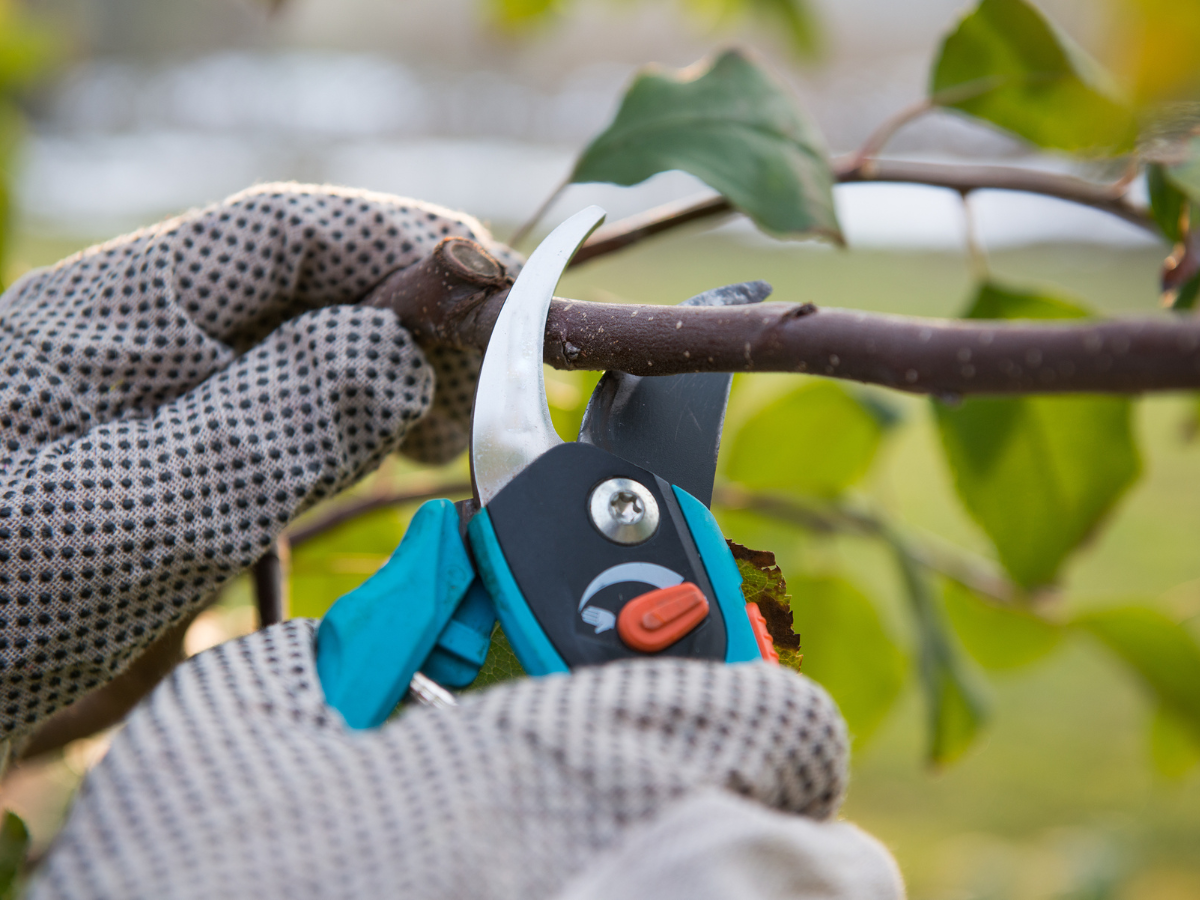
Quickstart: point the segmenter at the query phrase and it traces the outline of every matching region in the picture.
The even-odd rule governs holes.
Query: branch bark
[[[926,319],[781,303],[736,307],[672,307],[593,303],[556,298],[551,307],[545,335],[544,361],[559,369],[616,369],[643,376],[705,371],[798,372],[847,379],[913,392],[943,395],[1099,392],[1124,393],[1200,388],[1200,318],[1134,318],[1064,323],[1025,323]],[[501,290],[443,310],[441,319],[404,320],[423,340],[484,349],[507,291]]]

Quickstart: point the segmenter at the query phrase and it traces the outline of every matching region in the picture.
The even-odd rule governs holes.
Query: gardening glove
[[[479,356],[444,350],[423,354],[391,310],[353,306],[390,273],[423,259],[444,236],[473,237],[514,271],[519,261],[472,219],[412,200],[336,188],[278,184],[255,187],[224,202],[87,250],[52,267],[27,274],[0,297],[0,698],[0,738],[13,737],[121,671],[156,635],[195,611],[218,588],[261,556],[293,516],[360,479],[396,448],[427,462],[446,460],[464,448]]]
[[[175,898],[369,898],[517,900],[718,900],[896,900],[904,895],[894,863],[881,845],[847,823],[833,821],[846,781],[846,733],[835,706],[820,687],[789,670],[764,664],[727,665],[669,658],[618,662],[561,675],[511,682],[462,696],[458,708],[408,708],[376,730],[352,731],[324,700],[313,660],[316,622],[299,618],[214,648],[181,665],[131,716],[104,759],[85,780],[65,827],[34,877],[28,900]]]

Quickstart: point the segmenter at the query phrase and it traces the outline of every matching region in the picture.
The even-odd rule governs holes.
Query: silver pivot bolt
[[[614,478],[605,481],[594,488],[589,498],[588,508],[592,523],[603,536],[616,543],[629,545],[641,543],[653,536],[659,524],[659,508],[654,496],[643,484],[627,478]]]

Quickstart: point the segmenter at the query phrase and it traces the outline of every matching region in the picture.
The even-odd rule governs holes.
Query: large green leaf
[[[1026,0],[982,0],[944,41],[933,70],[930,88],[931,101],[937,105],[956,109],[1003,128],[1043,148],[1115,155],[1132,149],[1137,132],[1132,110],[1114,96],[1097,64],[1089,58]]]
[[[727,477],[750,488],[769,490],[782,490],[821,496],[835,496],[861,478],[868,470],[878,448],[885,426],[876,412],[861,402],[846,388],[832,381],[811,381],[800,386],[765,406],[746,421],[730,440],[725,472]]]
[[[1046,396],[1021,398],[971,398],[954,407],[935,402],[934,408],[944,450],[961,501],[995,544],[1001,563],[1020,584],[1031,587],[1052,582],[1065,558],[1087,538],[1140,473],[1140,459],[1132,432],[1132,406],[1127,398],[1099,396]],[[1069,300],[985,285],[967,315],[982,311],[995,318],[1053,318],[1078,316],[1081,310]]]
[[[1098,639],[1129,666],[1162,707],[1190,729],[1196,740],[1200,742],[1200,644],[1188,630],[1157,610],[1142,606],[1125,606],[1096,611],[1078,617],[1073,624]]]
[[[984,600],[964,586],[955,582],[947,582],[943,592],[944,606],[949,620],[959,640],[969,655],[985,669],[993,671],[1013,670],[1040,661],[1060,646],[1063,636],[1063,627],[1016,607],[1004,607]]]
[[[987,707],[982,694],[964,665],[930,585],[929,576],[900,540],[892,538],[893,546],[916,627],[918,642],[918,668],[929,711],[929,759],[934,765],[943,766],[958,760],[971,746],[987,719]]]
[[[583,151],[570,178],[572,182],[605,182],[630,186],[666,170],[684,170],[705,181],[766,231],[782,235],[821,234],[841,241],[832,198],[833,178],[823,145],[814,127],[802,117],[784,91],[769,78],[760,67],[738,51],[726,51],[709,64],[674,71],[655,66],[642,70],[630,87],[612,124]]]
[[[872,602],[850,582],[838,577],[792,578],[790,585],[795,629],[800,636],[804,656],[802,671],[826,688],[839,706],[857,746],[868,740],[878,727],[896,699],[905,681],[907,666],[903,655],[884,627]]]

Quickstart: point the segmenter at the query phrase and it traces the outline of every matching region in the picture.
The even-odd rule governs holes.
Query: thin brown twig
[[[849,507],[842,503],[808,504],[796,498],[747,491],[732,485],[722,485],[715,490],[714,501],[730,508],[750,510],[773,519],[821,534],[845,534],[886,540],[892,531],[891,526],[876,514]],[[914,560],[924,567],[963,585],[982,597],[1001,606],[1011,607],[1021,595],[1021,590],[1001,573],[982,562],[970,558],[963,552],[952,552],[925,542],[907,540],[906,546]]]
[[[545,215],[554,202],[558,199],[571,182],[569,175],[563,182],[559,184],[537,209],[529,219],[518,228],[508,240],[509,244],[514,247],[518,246]]]
[[[922,99],[902,109],[887,119],[871,133],[850,159],[851,168],[862,168],[874,160],[898,131],[906,125],[931,111],[935,106],[929,98]]]
[[[860,162],[855,155],[834,165],[834,175],[838,183],[904,183],[951,189],[965,195],[979,190],[998,190],[1037,194],[1091,207],[1122,219],[1156,235],[1157,228],[1147,210],[1133,203],[1125,196],[1128,184],[1124,178],[1113,185],[1100,185],[1072,176],[1010,166],[939,164],[875,159]],[[685,201],[669,204],[620,220],[597,231],[583,246],[571,264],[576,265],[628,247],[645,239],[691,223],[724,216],[737,212],[725,197],[711,197],[696,201]]]

